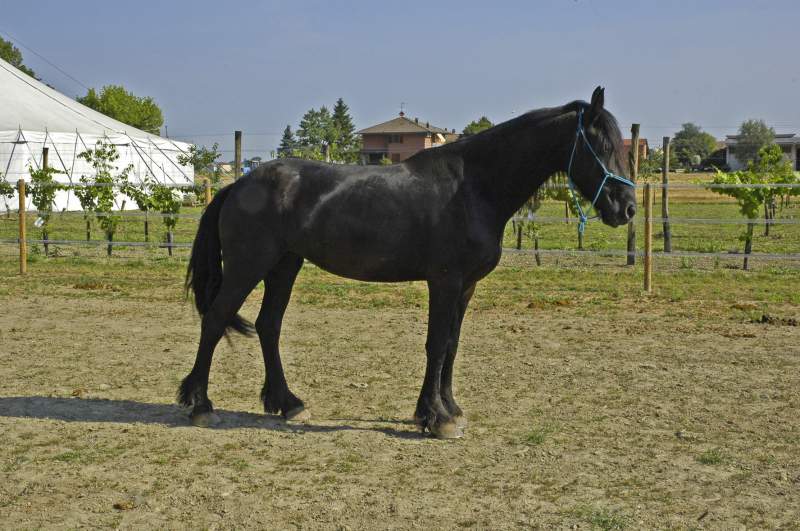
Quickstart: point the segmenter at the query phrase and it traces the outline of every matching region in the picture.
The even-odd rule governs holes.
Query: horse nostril
[[[625,212],[628,220],[632,220],[636,213],[636,207],[634,203],[630,203],[627,207]]]

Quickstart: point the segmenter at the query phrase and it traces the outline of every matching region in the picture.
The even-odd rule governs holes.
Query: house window
[[[403,136],[398,134],[391,134],[393,135],[388,135],[388,142],[391,143],[402,143],[403,141]]]

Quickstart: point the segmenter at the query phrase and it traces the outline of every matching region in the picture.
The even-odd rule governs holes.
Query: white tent
[[[77,102],[18,70],[5,61],[0,60],[0,177],[13,184],[19,179],[30,180],[29,167],[37,169],[41,166],[43,147],[48,147],[48,165],[62,172],[53,178],[62,183],[78,183],[81,176],[93,179],[94,169],[79,154],[94,147],[99,139],[116,145],[120,157],[115,163],[119,169],[132,165],[131,182],[140,182],[148,175],[165,185],[192,185],[194,178],[193,167],[179,164],[177,156],[188,151],[191,144],[169,140],[137,129],[104,115]],[[57,194],[54,210],[79,210],[81,205],[70,191],[62,191]],[[16,208],[17,198],[8,204]],[[126,208],[136,208],[129,200]]]

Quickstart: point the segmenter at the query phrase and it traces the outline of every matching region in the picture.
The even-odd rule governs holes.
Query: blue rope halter
[[[572,164],[579,140],[582,138],[586,146],[594,157],[596,161],[604,172],[604,176],[590,205],[589,210],[594,209],[597,201],[608,179],[613,179],[635,188],[636,186],[634,182],[624,177],[615,174],[609,171],[598,156],[592,147],[586,135],[583,123],[583,108],[578,110],[576,136],[571,153],[567,173],[567,180],[572,197],[579,215],[579,220],[578,231],[583,234],[587,220],[597,218],[597,215],[588,218],[581,206],[572,177]]]

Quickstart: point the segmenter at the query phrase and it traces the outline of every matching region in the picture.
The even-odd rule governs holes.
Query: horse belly
[[[391,208],[383,212],[371,207],[367,209],[331,212],[317,217],[313,223],[303,229],[293,241],[293,250],[321,268],[338,275],[360,280],[389,282],[422,279],[425,274],[425,260],[427,245],[427,230],[418,218],[407,213],[392,212]]]

